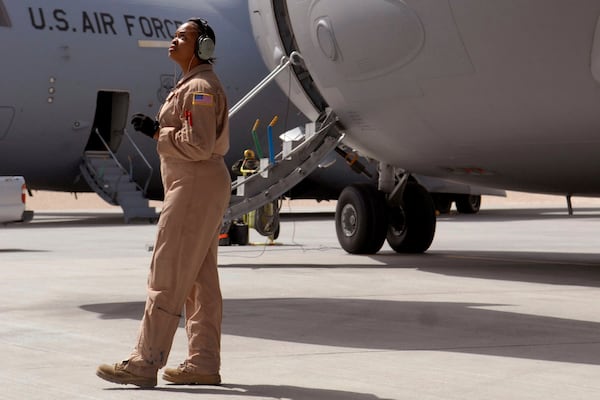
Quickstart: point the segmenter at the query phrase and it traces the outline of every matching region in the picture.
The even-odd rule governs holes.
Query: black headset
[[[208,24],[206,20],[199,18],[192,18],[187,20],[194,23],[198,26],[200,33],[195,46],[195,54],[202,60],[207,61],[211,59],[214,53],[215,46],[214,33]]]

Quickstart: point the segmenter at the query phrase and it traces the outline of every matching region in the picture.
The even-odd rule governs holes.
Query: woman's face
[[[176,32],[169,48],[169,57],[179,63],[189,63],[193,59],[195,47],[199,34],[197,26],[193,22],[188,22],[181,25]]]

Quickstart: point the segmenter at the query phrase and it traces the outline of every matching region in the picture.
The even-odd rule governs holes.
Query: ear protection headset
[[[206,20],[198,18],[193,18],[188,21],[195,23],[198,26],[200,33],[195,46],[195,54],[202,60],[207,61],[211,59],[214,53],[215,45],[215,40],[211,38],[210,33],[212,33],[212,29],[209,26]],[[214,37],[214,32],[212,36]]]

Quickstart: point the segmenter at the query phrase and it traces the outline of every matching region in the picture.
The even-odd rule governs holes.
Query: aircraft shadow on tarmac
[[[219,265],[220,269],[296,269],[300,268],[329,269],[414,269],[443,275],[509,281],[563,285],[573,285],[589,287],[600,287],[600,254],[529,252],[494,251],[430,251],[424,254],[399,254],[392,251],[384,251],[368,257],[377,261],[380,265],[364,264],[343,265],[339,264],[317,264],[279,263],[246,264],[244,263]]]
[[[600,254],[535,252],[501,251],[445,251],[430,251],[424,254],[414,255],[400,255],[394,252],[383,252],[369,257],[385,265],[385,268],[416,268],[422,271],[450,276],[455,276],[493,280],[562,285],[572,285],[588,287],[600,287]]]
[[[408,351],[434,351],[600,365],[600,323],[562,318],[517,313],[501,307],[511,307],[510,294],[506,294],[503,304],[403,301],[359,299],[303,298],[225,299],[223,334],[297,343],[377,350]],[[600,254],[457,251],[432,251],[422,255],[397,255],[391,251],[370,256],[382,265],[369,265],[251,264],[228,264],[222,268],[355,268],[374,269],[409,268],[442,275],[571,286],[600,287]],[[139,319],[143,312],[144,302],[82,304],[83,310],[100,314],[102,319]],[[515,298],[515,304],[521,301]]]
[[[224,300],[223,334],[299,343],[361,349],[407,351],[439,351],[600,365],[600,323],[524,314],[496,309],[512,304],[492,304],[351,299],[311,298],[266,298],[262,299],[238,299]],[[143,312],[144,302],[129,302],[81,305],[83,310],[100,314],[102,319],[139,319]]]

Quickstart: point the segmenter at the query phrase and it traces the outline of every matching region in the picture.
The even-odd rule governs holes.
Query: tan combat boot
[[[189,385],[219,385],[221,382],[221,378],[219,374],[201,374],[192,372],[186,369],[187,365],[184,363],[177,368],[166,368],[163,374],[163,379],[174,384]]]
[[[157,384],[157,380],[156,376],[152,377],[145,377],[136,375],[126,370],[127,360],[113,365],[103,364],[99,366],[96,372],[97,376],[109,382],[120,384],[130,384],[145,388],[154,388]]]

